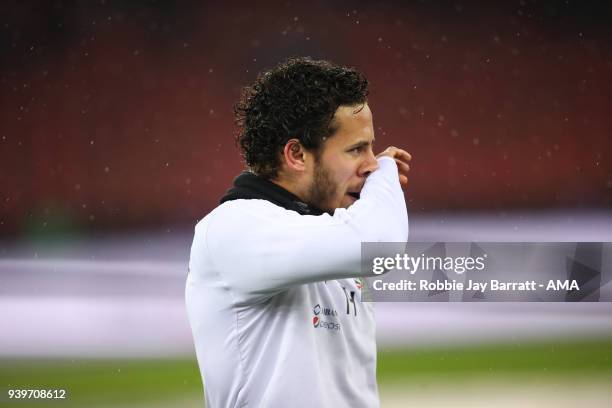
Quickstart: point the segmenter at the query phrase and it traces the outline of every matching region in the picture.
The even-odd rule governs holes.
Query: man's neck
[[[304,202],[307,202],[305,198],[308,197],[304,188],[298,188],[297,184],[294,180],[290,180],[286,178],[277,177],[277,178],[270,179],[270,181],[286,190],[294,195]]]

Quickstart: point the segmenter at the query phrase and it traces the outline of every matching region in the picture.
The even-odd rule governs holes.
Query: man
[[[208,407],[378,407],[373,304],[361,302],[360,253],[361,242],[406,241],[408,232],[407,213],[401,185],[407,183],[409,153],[391,146],[376,157],[373,152],[374,134],[371,111],[367,101],[367,80],[354,70],[304,58],[294,58],[259,76],[255,84],[246,89],[236,109],[240,130],[238,140],[249,170],[238,177],[219,206],[198,223],[191,251],[190,270],[186,288],[187,307]]]

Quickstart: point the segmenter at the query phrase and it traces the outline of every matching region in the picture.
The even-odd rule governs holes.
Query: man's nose
[[[378,163],[375,156],[374,155],[373,151],[370,151],[367,157],[367,158],[360,168],[360,176],[366,177],[371,173],[379,168]]]

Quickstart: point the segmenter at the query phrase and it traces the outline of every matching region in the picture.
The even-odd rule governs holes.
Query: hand
[[[402,188],[406,188],[408,184],[408,173],[410,168],[408,163],[411,159],[411,155],[404,150],[391,146],[382,152],[377,155],[376,158],[386,156],[393,158],[397,164],[398,170],[399,180]]]

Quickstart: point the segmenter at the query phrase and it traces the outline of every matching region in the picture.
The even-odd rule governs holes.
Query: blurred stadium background
[[[409,201],[412,240],[519,241],[612,241],[612,49],[609,6],[604,2],[522,1],[498,3],[457,1],[380,2],[340,1],[234,3],[137,1],[94,1],[4,2],[0,10],[0,406],[202,407],[201,384],[183,304],[183,288],[193,225],[210,210],[243,166],[233,141],[232,105],[256,73],[291,55],[310,55],[357,67],[369,76],[378,147],[392,144],[406,147],[414,156]],[[379,376],[383,407],[428,406],[609,406],[612,396],[612,306],[608,303],[572,304],[414,304],[378,304]],[[17,402],[5,399],[8,388],[67,388],[67,401]]]

